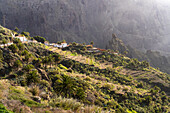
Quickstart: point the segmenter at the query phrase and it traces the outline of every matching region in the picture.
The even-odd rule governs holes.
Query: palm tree
[[[61,56],[57,54],[53,54],[54,60],[57,65],[61,60]]]
[[[68,97],[69,95],[69,97],[73,95],[75,91],[76,87],[75,88],[74,82],[72,78],[66,75],[62,75],[60,79],[59,77],[59,79],[55,81],[54,85],[56,85],[54,87],[57,92],[62,95],[66,97]]]
[[[31,71],[27,76],[27,84],[30,85],[32,83],[36,83],[34,84],[39,83],[40,79],[40,77],[37,71],[38,70],[33,70],[35,71]]]
[[[50,54],[48,57],[48,61],[50,64],[50,68],[52,66],[54,59],[54,57]]]

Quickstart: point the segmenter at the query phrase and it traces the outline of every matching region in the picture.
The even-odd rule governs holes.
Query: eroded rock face
[[[89,43],[93,40],[96,46],[104,48],[109,40],[112,38],[112,33],[114,33],[123,40],[126,45],[130,45],[135,48],[142,50],[146,50],[151,49],[164,51],[169,52],[164,46],[168,46],[170,41],[168,39],[169,35],[166,35],[170,28],[168,25],[170,18],[168,11],[164,7],[153,0],[30,0],[26,1],[22,0],[0,0],[0,24],[3,24],[3,17],[5,17],[6,27],[14,29],[15,25],[22,31],[27,31],[34,35],[40,35],[45,37],[51,42],[55,42],[64,39],[70,42],[74,41],[79,42],[84,42]]]
[[[129,51],[127,47],[126,47],[122,41],[123,40],[121,40],[114,34],[112,34],[112,38],[108,43],[107,47],[105,48],[109,49],[120,52],[120,53],[124,54],[124,53]]]

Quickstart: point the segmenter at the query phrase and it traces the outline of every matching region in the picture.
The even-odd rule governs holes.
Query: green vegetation
[[[0,104],[0,113],[14,113],[6,109],[6,107],[2,104]]]
[[[34,36],[36,37],[32,37],[39,42],[43,43],[47,40],[43,37],[39,36]]]
[[[169,95],[169,89],[170,79],[169,75],[151,67],[147,61],[140,62],[136,59],[131,59],[122,54],[118,54],[111,50],[88,52],[93,47],[87,47],[82,44],[73,43],[68,47],[61,49],[50,47],[44,47],[44,44],[34,43],[22,43],[18,41],[14,41],[15,43],[7,47],[0,48],[0,89],[0,102],[4,100],[11,101],[22,104],[22,106],[30,108],[34,112],[52,112],[59,108],[63,112],[62,110],[68,111],[89,113],[92,112],[100,112],[133,113],[139,112],[140,113],[151,112],[160,113],[169,112],[169,104],[170,100]],[[11,111],[17,111],[12,107],[8,106]],[[26,109],[21,109],[25,112]]]

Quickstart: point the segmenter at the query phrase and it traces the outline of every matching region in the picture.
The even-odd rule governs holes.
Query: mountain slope
[[[140,62],[136,59],[131,59],[123,55],[110,50],[106,50],[86,45],[75,43],[70,44],[68,47],[61,49],[51,46],[46,46],[41,43],[33,41],[32,42],[28,41],[23,43],[19,40],[15,38],[10,38],[13,31],[0,26],[0,43],[2,44],[9,41],[14,43],[10,45],[5,45],[0,48],[0,78],[3,80],[0,80],[0,103],[4,105],[8,109],[14,112],[49,112],[54,113],[59,111],[61,112],[81,112],[85,113],[92,112],[161,112],[169,112],[169,87],[170,83],[169,79],[169,75],[153,68],[146,61]],[[16,32],[14,34],[22,35]],[[26,38],[30,38],[27,34]]]

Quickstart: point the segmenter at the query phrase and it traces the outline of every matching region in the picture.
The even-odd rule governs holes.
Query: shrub
[[[123,91],[126,91],[124,92],[128,91],[128,88],[124,88]]]
[[[67,67],[66,67],[61,64],[60,63],[58,67],[61,69],[63,69],[67,70]]]
[[[39,88],[37,87],[32,87],[34,88],[30,89],[30,91],[34,96],[38,96],[40,91],[39,92]]]
[[[36,37],[32,37],[39,42],[43,43],[47,40],[43,37],[39,36],[34,36]]]
[[[25,31],[21,32],[21,34],[27,37],[31,36],[30,35],[30,33],[28,32],[23,32]]]
[[[24,70],[27,72],[28,72],[35,67],[31,64],[26,65],[23,69]]]
[[[63,109],[67,110],[71,110],[76,111],[80,110],[83,105],[84,104],[80,104],[82,103],[75,101],[77,100],[71,99],[69,99],[60,97],[56,97],[53,101],[50,102],[50,105],[63,108]]]
[[[17,69],[21,68],[22,66],[22,64],[20,60],[16,60],[14,63],[14,67]]]
[[[13,53],[15,53],[19,51],[18,46],[17,48],[16,44],[13,44],[8,47],[11,51],[12,50]]]
[[[15,38],[13,41],[14,44],[22,43],[20,39],[19,38]]]

